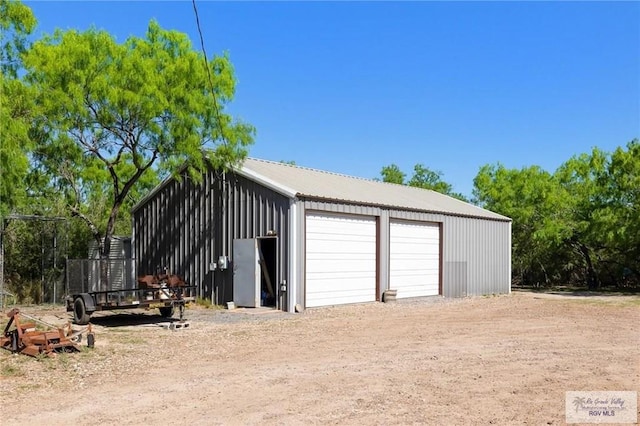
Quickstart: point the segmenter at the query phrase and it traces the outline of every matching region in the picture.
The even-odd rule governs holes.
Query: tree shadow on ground
[[[531,293],[554,294],[561,296],[601,297],[609,297],[613,296],[617,297],[624,296],[640,296],[640,289],[634,288],[619,288],[611,289],[605,288],[598,290],[588,290],[583,288],[561,287],[512,287],[512,291]]]
[[[604,289],[596,291],[583,289],[565,288],[524,288],[513,288],[512,291],[523,292],[527,292],[537,294],[545,294],[562,296],[581,297],[619,297],[630,296],[628,297],[640,296],[640,290],[634,289]]]

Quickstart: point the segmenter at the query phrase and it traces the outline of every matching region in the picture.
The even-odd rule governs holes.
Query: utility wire
[[[213,83],[212,77],[206,52],[197,8],[195,0],[192,0],[193,7],[195,15],[196,22],[200,40],[201,47],[205,63],[205,67],[211,92],[213,98],[213,102],[214,112],[216,116],[217,121],[220,132],[220,136],[224,144],[228,144],[228,140],[225,138],[224,131],[222,124],[221,117],[216,96]]]

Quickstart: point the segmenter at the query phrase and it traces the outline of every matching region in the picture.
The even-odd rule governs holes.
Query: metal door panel
[[[235,239],[233,242],[233,298],[236,306],[251,307],[260,307],[260,273],[261,273],[256,239]]]

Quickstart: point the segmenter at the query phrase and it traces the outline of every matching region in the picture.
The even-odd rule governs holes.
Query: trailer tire
[[[82,297],[75,298],[73,311],[74,313],[74,322],[79,325],[84,325],[88,324],[90,319],[90,315],[87,311],[85,303]]]
[[[160,314],[163,318],[169,318],[173,316],[175,312],[175,310],[173,306],[169,306],[167,307],[163,307],[159,308]]]

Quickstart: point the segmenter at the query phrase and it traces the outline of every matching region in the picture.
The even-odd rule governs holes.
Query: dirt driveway
[[[193,309],[187,310],[190,326],[174,332],[158,326],[159,317],[149,314],[110,318],[96,316],[96,348],[42,360],[0,351],[1,425],[80,424],[203,424],[409,424],[460,425],[483,424],[564,424],[566,390],[640,390],[640,297],[573,297],[516,293],[508,296],[486,297],[452,300],[430,299],[392,304],[367,304],[309,310],[302,314],[263,313],[259,314]],[[69,317],[60,309],[29,309],[23,310],[59,324]]]

